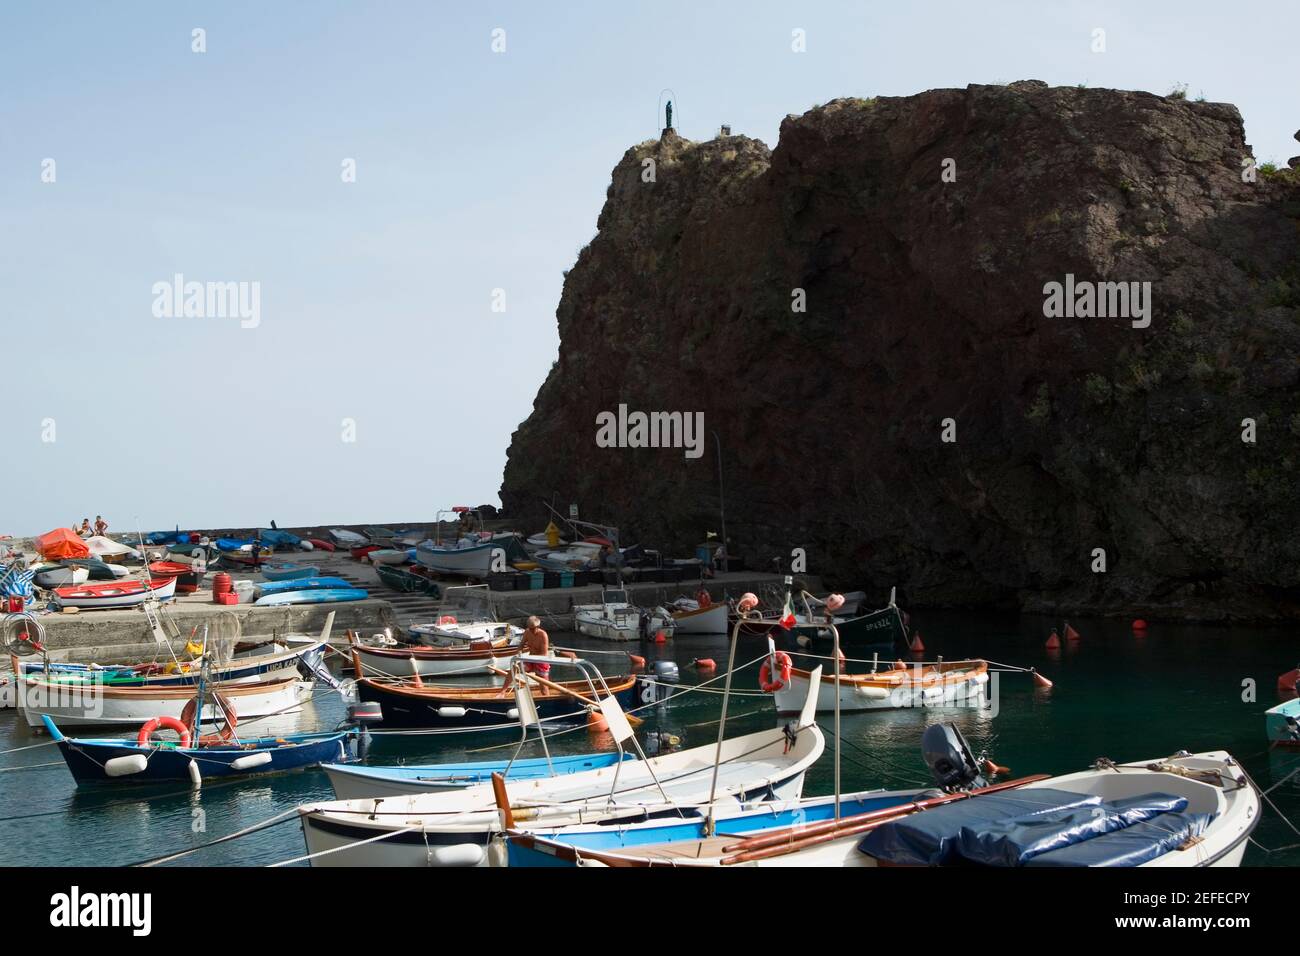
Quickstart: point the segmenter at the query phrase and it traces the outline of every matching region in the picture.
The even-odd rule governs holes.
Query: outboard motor
[[[359,701],[349,704],[347,712],[347,724],[358,728],[358,758],[364,757],[368,749],[370,738],[367,725],[381,722],[383,718],[381,705],[377,702]]]
[[[924,731],[922,741],[923,758],[930,769],[937,785],[947,793],[987,786],[986,782],[968,745],[960,731],[952,724],[936,724],[930,726]]]
[[[678,683],[680,679],[679,667],[676,662],[668,660],[658,660],[653,663],[653,670],[656,680],[663,683]]]

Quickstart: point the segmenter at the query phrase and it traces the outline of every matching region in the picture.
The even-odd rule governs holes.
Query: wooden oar
[[[524,676],[543,685],[589,705],[599,707],[598,703],[585,696],[562,685],[551,681],[536,674],[526,672]],[[625,716],[631,726],[637,727],[643,724],[644,720],[632,714],[625,712]],[[489,669],[500,676],[509,676],[509,672],[493,667]]]

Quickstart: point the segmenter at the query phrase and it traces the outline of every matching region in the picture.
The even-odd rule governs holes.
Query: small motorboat
[[[74,607],[85,610],[136,607],[151,597],[161,601],[171,600],[175,595],[177,580],[174,576],[145,583],[134,579],[98,584],[86,584],[54,588],[54,603],[61,608]]]
[[[677,628],[674,618],[667,610],[660,608],[647,612],[628,602],[627,591],[622,588],[602,588],[601,604],[573,606],[575,629],[581,634],[613,641],[632,641],[661,634],[670,638]],[[725,623],[726,607],[719,604]]]
[[[923,734],[923,753],[940,788],[901,804],[818,823],[799,823],[745,837],[717,836],[616,849],[586,848],[514,828],[508,835],[521,849],[544,855],[549,865],[643,867],[793,866],[1122,867],[1240,867],[1248,841],[1260,818],[1260,796],[1239,763],[1226,752],[1187,753],[1124,764],[1101,758],[1090,769],[1056,777],[1040,774],[988,785],[961,734],[951,725],[935,724]]]
[[[1289,749],[1300,748],[1300,699],[1293,698],[1277,705],[1266,711],[1266,735],[1271,744],[1277,747]]]
[[[329,531],[329,535],[339,547],[350,548],[364,546],[369,543],[366,536],[349,530],[336,528]]]
[[[89,569],[89,581],[107,581],[116,580],[127,576],[130,572],[128,568],[122,565],[107,563],[97,558],[85,558],[81,559],[63,559],[58,563],[66,567],[83,567]]]
[[[320,567],[286,562],[285,563],[269,564],[262,565],[261,572],[268,581],[286,581],[320,576]]]

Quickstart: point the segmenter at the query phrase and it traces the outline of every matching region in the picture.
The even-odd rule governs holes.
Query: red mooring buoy
[[[1147,628],[1147,622],[1143,619],[1134,619],[1132,623],[1132,630],[1136,632],[1144,632]]]
[[[1061,646],[1060,638],[1055,629],[1053,629],[1049,637],[1045,643],[1045,647],[1050,650],[1058,650]]]

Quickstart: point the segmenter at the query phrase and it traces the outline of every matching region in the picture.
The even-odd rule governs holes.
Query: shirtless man
[[[527,627],[522,635],[521,652],[525,654],[536,656],[549,656],[549,635],[541,626],[541,620],[536,616],[530,616],[527,622]],[[526,673],[532,673],[544,678],[548,678],[550,673],[550,664],[534,662],[525,662],[524,669]]]

